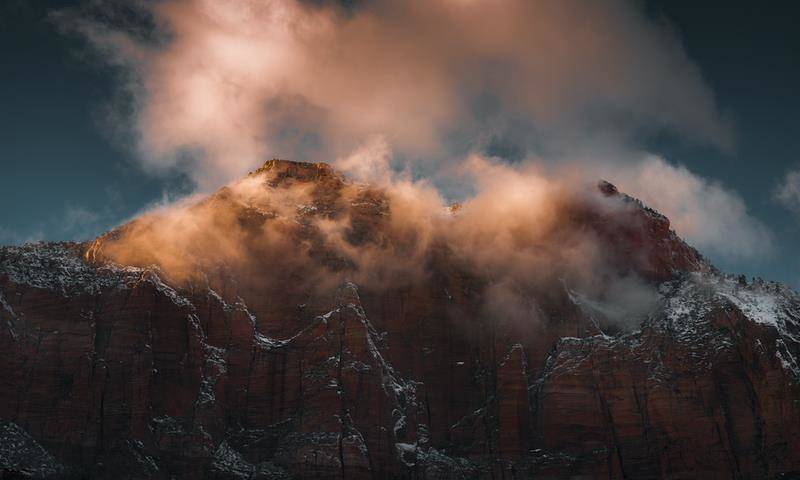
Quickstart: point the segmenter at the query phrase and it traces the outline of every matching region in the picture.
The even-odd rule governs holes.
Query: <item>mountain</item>
[[[667,219],[606,183],[554,202],[555,216],[532,237],[523,235],[531,225],[514,226],[509,244],[484,238],[485,230],[468,229],[469,206],[436,212],[404,210],[385,188],[351,182],[327,165],[271,160],[240,183],[173,211],[146,215],[86,243],[40,243],[0,248],[0,469],[3,478],[779,478],[800,477],[800,296],[784,285],[722,274],[671,230]],[[448,232],[423,228],[431,214]],[[509,254],[507,245],[523,244]]]

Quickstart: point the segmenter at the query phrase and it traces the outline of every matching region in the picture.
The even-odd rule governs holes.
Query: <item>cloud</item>
[[[207,192],[239,176],[272,157],[331,162],[356,179],[387,185],[399,169],[408,177],[427,176],[449,197],[469,197],[474,191],[452,190],[464,159],[475,153],[493,152],[518,162],[555,166],[559,174],[588,176],[600,173],[671,218],[675,229],[697,247],[714,255],[741,258],[768,252],[772,240],[766,228],[748,213],[741,196],[717,183],[653,157],[642,160],[635,142],[644,134],[665,131],[722,148],[732,145],[732,128],[716,107],[713,93],[669,26],[648,19],[639,3],[623,0],[602,3],[546,0],[508,0],[498,9],[488,0],[376,0],[342,8],[340,3],[290,0],[169,0],[147,3],[100,2],[100,10],[61,11],[59,23],[86,37],[104,60],[124,72],[122,86],[130,100],[126,118],[144,165],[152,170],[183,169]]]
[[[15,245],[40,241],[45,237],[40,227],[33,231],[23,234],[12,229],[0,226],[0,245]]]
[[[459,166],[461,177],[475,192],[454,209],[429,182],[396,175],[378,186],[347,181],[326,166],[275,162],[243,179],[232,182],[210,197],[185,199],[151,210],[110,234],[99,238],[87,252],[89,261],[109,259],[125,265],[158,266],[169,281],[180,284],[207,283],[222,294],[264,299],[264,292],[274,288],[286,298],[328,298],[329,292],[344,281],[354,281],[369,292],[411,288],[431,282],[454,281],[453,289],[485,289],[486,313],[523,326],[538,321],[540,307],[550,301],[560,302],[568,292],[582,297],[607,321],[629,326],[639,324],[657,297],[651,272],[662,261],[630,254],[629,237],[636,236],[637,222],[614,224],[615,218],[624,218],[638,207],[617,197],[606,197],[593,187],[590,191],[562,176],[548,177],[538,165],[527,163],[513,166],[474,154]],[[675,244],[658,245],[654,255],[680,254]],[[600,231],[610,223],[616,225],[606,233]]]
[[[29,225],[24,232],[11,229],[0,225],[0,245],[11,244],[21,244],[48,240],[52,240],[54,232],[62,236],[57,239],[82,240],[94,237],[108,226],[103,219],[108,216],[108,212],[101,214],[79,206],[71,205],[47,219],[34,225]]]
[[[339,170],[357,180],[377,184],[385,184],[391,181],[394,174],[390,164],[392,156],[391,148],[383,137],[375,136],[350,154],[337,160],[334,164]]]
[[[296,0],[170,0],[149,3],[93,2],[93,10],[63,11],[57,16],[61,25],[86,37],[106,62],[126,72],[122,85],[129,101],[123,114],[145,166],[154,170],[182,168],[206,191],[239,176],[273,155],[299,160],[330,160],[344,157],[377,136],[384,139],[396,157],[418,164],[425,171],[437,170],[444,163],[458,163],[467,152],[502,146],[508,151],[535,151],[549,159],[547,153],[614,139],[625,144],[639,134],[665,130],[725,148],[733,142],[730,126],[718,111],[711,90],[671,29],[648,19],[638,2],[619,0],[601,3],[572,0],[507,0],[500,9],[490,0],[376,0],[345,9],[336,2],[303,2]]]
[[[773,249],[772,235],[767,227],[749,213],[741,196],[717,182],[702,178],[681,165],[674,165],[659,157],[650,155],[631,168],[622,168],[610,174],[624,191],[640,199],[646,204],[667,216],[676,232],[696,248],[711,255],[734,259],[769,255]]]
[[[776,188],[774,192],[774,198],[782,205],[796,214],[800,215],[800,169],[796,169],[788,172]]]
[[[62,228],[65,232],[69,232],[73,234],[83,234],[90,230],[92,231],[97,229],[99,221],[101,217],[98,213],[92,211],[84,207],[76,206],[68,206],[63,217]]]

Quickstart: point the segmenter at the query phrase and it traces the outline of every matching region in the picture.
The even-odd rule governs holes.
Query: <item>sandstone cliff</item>
[[[244,202],[225,188],[191,209],[214,209],[214,225],[233,226],[244,236],[237,246],[246,261],[208,264],[193,256],[191,273],[170,267],[158,251],[137,252],[129,238],[152,227],[137,220],[86,244],[34,244],[0,249],[0,466],[5,475],[40,478],[599,478],[777,478],[800,473],[800,296],[780,284],[740,279],[719,272],[669,230],[669,220],[603,183],[595,193],[599,203],[577,199],[562,206],[565,226],[550,234],[565,239],[562,230],[590,232],[604,251],[604,263],[614,275],[634,275],[657,294],[643,317],[621,323],[607,303],[576,287],[567,275],[547,274],[523,292],[528,302],[520,315],[502,315],[486,306],[494,279],[467,264],[446,244],[433,243],[422,258],[423,274],[391,269],[382,277],[364,276],[344,250],[333,246],[321,220],[346,219],[346,248],[412,255],[391,225],[394,213],[380,189],[348,182],[326,165],[272,161],[251,175],[261,188],[278,193],[302,187],[303,201],[288,209]],[[251,233],[281,231],[279,238]],[[614,209],[596,208],[613,201]]]

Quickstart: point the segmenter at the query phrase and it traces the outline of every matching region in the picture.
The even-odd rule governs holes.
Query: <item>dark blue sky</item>
[[[775,201],[773,195],[776,185],[789,169],[800,167],[800,32],[797,26],[800,21],[800,6],[795,2],[771,2],[767,4],[752,2],[713,2],[665,1],[649,3],[652,14],[665,16],[679,31],[690,57],[699,64],[704,76],[714,90],[721,110],[732,118],[735,127],[736,149],[728,153],[710,149],[697,149],[674,143],[655,145],[654,150],[663,152],[668,158],[683,163],[702,176],[717,179],[742,194],[752,214],[767,224],[774,234],[777,251],[762,260],[745,262],[716,262],[725,268],[788,282],[800,287],[800,221]]]
[[[76,2],[6,0],[0,7],[0,201],[0,243],[16,243],[31,240],[84,239],[126,219],[164,197],[188,191],[187,182],[178,176],[156,177],[143,173],[129,147],[116,140],[104,123],[105,109],[115,92],[114,72],[85,57],[86,47],[78,37],[61,35],[47,13]],[[728,153],[671,139],[653,140],[649,148],[672,161],[682,163],[704,177],[717,180],[742,195],[751,213],[772,229],[776,247],[774,253],[758,260],[714,260],[725,269],[780,280],[800,287],[800,220],[773,200],[773,190],[789,169],[800,167],[800,94],[800,28],[800,8],[793,2],[771,2],[768,7],[744,3],[673,1],[647,2],[649,15],[666,18],[680,33],[685,48],[715,92],[720,109],[735,124],[736,148]]]
[[[86,50],[84,43],[75,37],[62,35],[47,15],[55,9],[74,4],[74,2],[32,2],[11,0],[0,7],[0,47],[2,54],[0,65],[0,162],[0,201],[4,207],[0,213],[0,244],[40,239],[49,240],[87,238],[133,215],[150,203],[160,200],[166,192],[179,193],[183,184],[180,178],[155,177],[144,173],[138,165],[131,150],[114,139],[113,134],[104,124],[106,106],[114,94],[113,72],[84,57]]]

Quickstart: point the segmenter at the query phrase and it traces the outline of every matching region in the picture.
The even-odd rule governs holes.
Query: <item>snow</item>
[[[693,321],[705,321],[705,317],[711,310],[719,308],[737,308],[749,320],[757,324],[774,328],[780,335],[790,337],[794,340],[800,318],[800,297],[788,287],[777,283],[754,282],[750,284],[742,284],[735,276],[713,273],[694,273],[679,281],[663,284],[661,289],[667,300],[664,310],[667,319],[678,324],[686,324]]]
[[[268,350],[278,348],[283,346],[290,342],[294,338],[286,340],[280,340],[274,339],[263,334],[255,330],[254,335],[254,340],[257,345],[263,349]]]
[[[209,286],[207,286],[207,291],[209,296],[219,303],[222,307],[224,311],[228,312],[232,310],[232,308],[222,297],[222,296]]]
[[[249,463],[242,457],[240,453],[233,449],[227,442],[222,441],[215,451],[212,463],[212,467],[217,470],[225,473],[235,478],[246,479],[251,478],[255,472],[255,466]]]
[[[188,308],[194,310],[194,307],[189,300],[179,294],[175,289],[164,283],[158,275],[152,270],[145,270],[140,278],[139,283],[146,281],[150,283],[161,293],[170,298],[175,305]]]
[[[160,470],[155,459],[151,456],[146,454],[146,450],[144,444],[139,440],[126,440],[125,445],[128,452],[134,459],[144,470],[150,476],[151,476]]]
[[[17,317],[13,309],[10,305],[6,300],[2,292],[0,292],[0,304],[3,308],[11,317],[12,318],[16,319]]]
[[[82,257],[80,244],[67,242],[55,243],[46,243],[41,242],[15,246],[0,247],[0,275],[6,274],[13,283],[27,285],[60,293],[65,296],[84,293],[96,295],[101,289],[122,287],[135,280],[142,273],[142,269],[112,265],[96,267],[85,263]]]
[[[18,318],[13,309],[8,303],[3,294],[0,290],[0,305],[5,312],[10,316],[6,321],[7,326],[11,335],[14,340],[17,340],[18,336],[14,328],[14,324],[11,320],[15,320]]]
[[[396,442],[395,447],[398,458],[407,467],[422,471],[417,475],[423,478],[483,478],[478,472],[479,466],[475,463],[465,458],[449,456],[443,451],[438,450],[432,447],[402,442]]]
[[[140,268],[109,263],[98,265],[86,263],[82,256],[82,248],[80,244],[69,242],[60,242],[50,243],[41,242],[15,246],[0,247],[0,276],[5,273],[11,282],[61,293],[64,297],[82,294],[96,295],[105,290],[128,289],[144,282],[149,283],[179,306],[194,309],[190,302],[173,288],[162,281],[156,268]]]
[[[296,210],[298,215],[310,215],[316,213],[318,209],[315,205],[309,204],[296,204]]]
[[[411,467],[415,466],[415,461],[417,446],[414,444],[399,442],[394,444],[399,458],[406,466]]]
[[[181,419],[167,415],[151,418],[151,428],[156,427],[160,433],[167,434],[173,434],[182,435],[186,433],[184,427],[183,422]]]
[[[712,325],[708,315],[714,308],[724,308],[728,301],[717,294],[728,290],[719,290],[717,278],[707,274],[691,274],[677,280],[666,282],[659,286],[658,292],[661,298],[653,313],[642,323],[640,329],[620,336],[597,335],[580,338],[566,337],[560,339],[556,349],[547,361],[545,376],[569,374],[579,368],[585,361],[601,351],[616,355],[629,355],[636,358],[650,369],[649,379],[659,382],[663,376],[663,364],[659,351],[645,347],[645,340],[652,331],[661,337],[670,338],[683,346],[685,354],[697,359],[694,365],[698,368],[705,368],[708,355],[720,349],[730,348],[734,343],[727,332]],[[577,293],[568,291],[572,301],[580,305],[587,305],[591,302]],[[597,310],[593,305],[592,310]]]
[[[605,304],[601,302],[590,299],[589,297],[571,289],[567,289],[567,293],[570,300],[582,310],[591,320],[593,325],[600,331],[600,325],[595,316],[598,315],[602,318],[612,319],[617,318],[621,318],[626,315],[626,311],[620,307],[609,304]]]
[[[376,343],[375,339],[381,337],[368,319],[360,303],[357,286],[351,282],[345,282],[337,291],[336,297],[339,307],[319,317],[326,324],[334,314],[340,312],[344,309],[350,309],[360,321],[367,331],[366,339],[368,352],[380,369],[383,391],[391,395],[398,404],[403,407],[409,404],[409,400],[415,398],[416,389],[413,383],[401,379],[392,366],[386,361]]]
[[[12,477],[14,472],[20,474],[20,478],[38,478],[53,477],[62,472],[63,468],[51,454],[46,450],[29,434],[22,428],[14,423],[8,422],[0,422],[0,472],[7,472]]]
[[[785,340],[778,338],[775,343],[776,351],[775,355],[784,370],[785,371],[793,375],[795,381],[800,381],[800,367],[796,358],[791,354],[784,341]]]
[[[800,365],[796,352],[800,351],[800,297],[789,288],[778,284],[760,282],[744,283],[735,277],[713,272],[687,274],[659,286],[660,302],[656,310],[637,331],[618,336],[562,337],[547,362],[543,376],[569,374],[594,354],[607,352],[611,355],[630,355],[650,368],[650,381],[659,382],[664,378],[661,352],[642,340],[653,331],[682,344],[681,353],[697,359],[696,368],[708,368],[707,360],[716,350],[734,348],[735,342],[729,331],[712,324],[710,314],[719,309],[726,312],[737,310],[772,336],[763,335],[756,328],[753,343],[760,354],[771,355],[786,373],[800,381]],[[241,300],[231,307],[210,287],[207,294],[220,303],[227,312],[244,311],[253,326],[253,342],[256,347],[266,350],[286,347],[312,328],[330,324],[342,313],[352,313],[365,329],[366,354],[357,359],[348,359],[347,352],[327,358],[332,363],[344,362],[343,369],[380,374],[382,388],[392,405],[393,432],[397,457],[408,467],[455,464],[465,469],[474,467],[467,460],[451,457],[426,445],[424,425],[420,425],[415,439],[408,424],[417,421],[417,384],[400,376],[386,358],[387,345],[367,317],[360,302],[357,285],[347,282],[337,292],[338,305],[292,337],[284,340],[271,338],[256,330],[257,321]],[[11,282],[51,290],[67,295],[88,293],[95,295],[106,289],[128,289],[142,282],[148,283],[176,305],[194,311],[191,302],[177,290],[162,281],[156,270],[110,265],[97,266],[83,262],[78,244],[40,244],[0,248],[0,278],[6,275]],[[226,350],[203,343],[204,363],[197,405],[213,404],[215,384],[227,373]],[[249,462],[229,444],[221,442],[214,453],[214,467],[235,477],[248,478],[256,474],[259,467]],[[9,448],[3,449],[6,436],[13,449],[22,451],[23,447],[40,455],[45,465],[53,458],[39,446],[30,444],[18,426],[0,423],[0,466],[17,460],[9,460]],[[569,298],[587,314],[615,315],[605,305],[577,292],[568,290]],[[153,419],[153,427],[168,432],[184,432],[182,420],[164,416]],[[0,313],[12,328],[16,313],[0,290]],[[504,366],[519,349],[525,373],[526,368],[523,347],[516,343],[501,361]],[[188,313],[188,320],[200,330],[199,322],[193,313]],[[360,433],[346,437],[363,446]],[[330,388],[341,389],[335,378],[326,382]],[[551,453],[539,452],[543,462],[551,461]],[[426,356],[434,350],[427,346],[420,348]],[[459,359],[454,365],[461,367],[468,363]]]
[[[702,344],[714,345],[716,349],[733,345],[727,335],[715,328],[711,328],[708,316],[711,311],[722,306],[719,299],[715,297],[713,288],[709,287],[707,278],[702,274],[692,274],[685,278],[677,281],[664,283],[660,286],[659,291],[663,298],[661,306],[647,324],[687,347]]]
[[[204,352],[204,364],[202,374],[202,378],[196,404],[200,406],[208,404],[212,404],[216,401],[214,390],[216,384],[227,372],[227,363],[225,358],[226,352],[224,349],[210,345],[204,342],[202,344]]]
[[[313,327],[313,324],[307,326],[288,339],[276,339],[268,336],[256,330],[254,332],[254,344],[265,351],[282,348],[287,346],[303,335]],[[253,320],[253,326],[255,326],[255,317],[248,312]],[[333,312],[329,312],[328,316]]]
[[[399,416],[393,428],[393,432],[396,437],[406,429],[407,425],[407,419],[406,415],[400,412],[399,410],[395,409],[393,412],[393,416]]]
[[[545,375],[567,374],[573,371],[598,350],[606,350],[615,355],[631,355],[650,367],[652,381],[663,380],[663,364],[659,351],[647,348],[645,340],[653,333],[661,338],[669,338],[682,345],[683,354],[692,360],[695,368],[702,369],[711,368],[714,353],[734,349],[741,331],[734,331],[717,323],[719,317],[711,314],[718,312],[724,315],[734,311],[741,312],[743,318],[757,327],[747,332],[757,337],[752,340],[758,352],[774,356],[775,360],[789,376],[800,381],[800,368],[797,356],[800,351],[800,296],[790,288],[781,284],[757,280],[749,283],[737,277],[713,271],[683,274],[677,279],[662,283],[657,290],[660,296],[659,304],[637,331],[614,337],[599,336],[579,338],[565,337],[560,340],[555,351],[548,360]],[[568,292],[573,302],[587,306],[590,302],[574,292]]]
[[[784,334],[788,333],[789,324],[796,323],[800,318],[800,296],[789,287],[776,282],[765,282],[758,280],[745,286],[740,284],[732,275],[719,275],[715,286],[719,296],[731,302],[751,320],[757,323],[774,327]]]
[[[776,297],[757,291],[740,290],[734,294],[720,291],[719,295],[730,301],[740,309],[747,317],[755,322],[776,327],[781,326],[780,320],[781,314]]]

